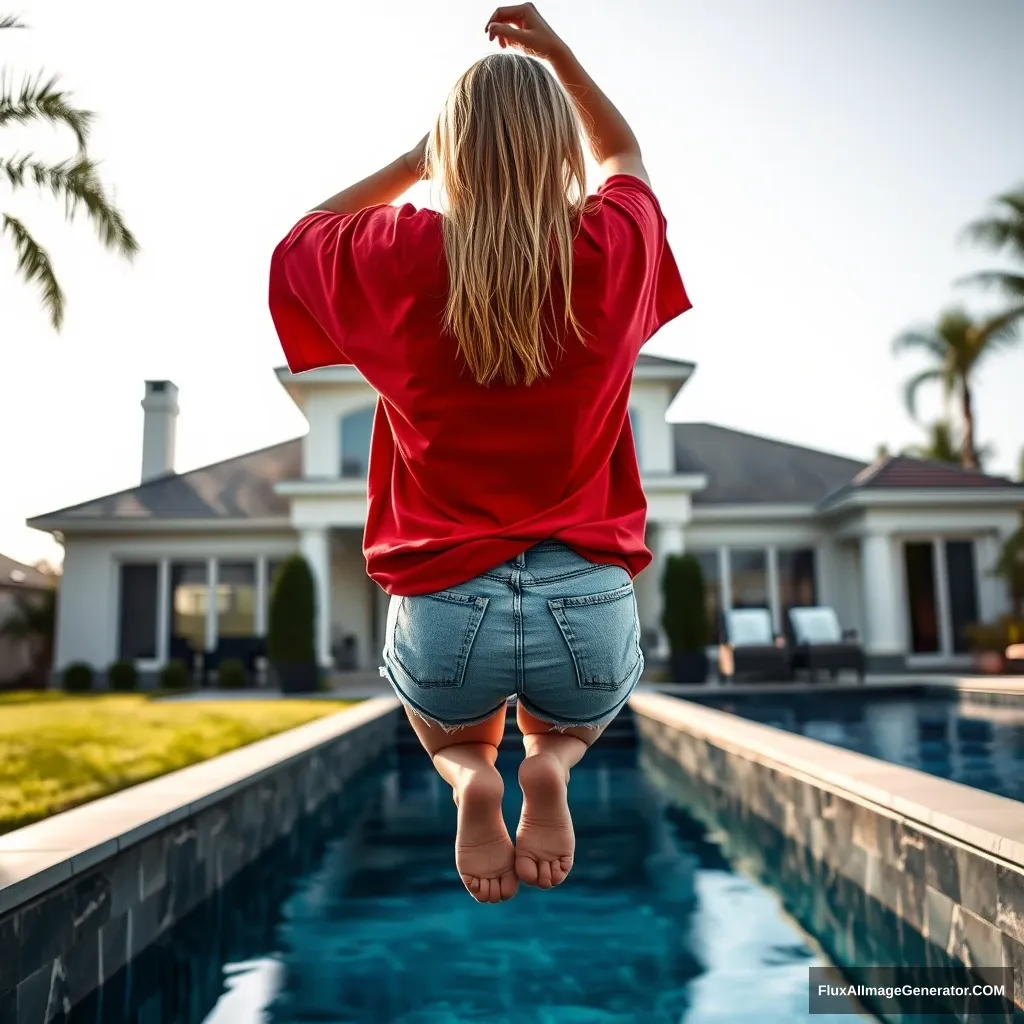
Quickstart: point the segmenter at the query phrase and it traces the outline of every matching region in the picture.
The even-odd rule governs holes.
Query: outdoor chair
[[[834,681],[840,671],[851,668],[862,682],[865,674],[865,658],[863,648],[858,639],[856,630],[841,628],[835,609],[825,606],[791,608],[788,613],[792,652],[792,663],[794,670],[807,670],[812,683],[820,672],[826,672]]]
[[[775,634],[769,608],[755,608],[734,609],[723,612],[722,621],[723,640],[718,649],[718,675],[720,680],[734,680],[739,676],[755,677],[767,681],[785,681],[792,677],[790,654],[784,638]]]

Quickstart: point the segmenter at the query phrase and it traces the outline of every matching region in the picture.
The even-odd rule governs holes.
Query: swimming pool
[[[830,743],[1017,800],[1024,799],[1024,705],[975,703],[925,690],[918,692],[816,694],[812,693],[686,696],[701,704],[731,712],[748,719]]]
[[[311,1021],[347,1024],[628,1024],[825,1021],[807,1014],[807,969],[824,961],[800,929],[782,913],[773,892],[735,873],[708,828],[687,812],[682,797],[651,782],[631,749],[595,749],[574,773],[572,798],[579,845],[576,865],[568,883],[548,894],[528,889],[501,907],[476,906],[463,891],[451,860],[455,812],[449,793],[420,755],[394,756],[363,778],[320,823],[309,822],[181,923],[65,1019],[76,1024],[306,1024]],[[506,817],[514,822],[519,801],[510,775]]]

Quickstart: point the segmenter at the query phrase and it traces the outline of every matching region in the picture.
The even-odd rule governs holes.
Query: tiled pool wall
[[[751,863],[755,872],[790,895],[792,913],[814,936],[831,937],[838,963],[934,964],[938,969],[956,959],[984,978],[986,969],[1012,968],[1015,1004],[1024,1008],[1024,875],[1020,866],[970,846],[925,825],[830,786],[804,774],[686,726],[684,718],[662,721],[658,705],[634,699],[636,726],[647,757],[676,770],[675,784],[687,787],[693,799],[691,812],[697,807],[724,832],[738,857]]]
[[[169,928],[214,895],[271,846],[302,845],[302,822],[315,821],[318,812],[330,814],[339,794],[371,764],[393,750],[398,717],[397,702],[385,701],[381,710],[328,739],[258,772],[228,793],[135,843],[124,844],[110,857],[0,912],[0,1024],[45,1024],[61,1016],[161,937]],[[185,771],[216,767],[218,759]]]

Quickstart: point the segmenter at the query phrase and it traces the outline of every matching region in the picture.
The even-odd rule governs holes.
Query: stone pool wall
[[[1024,1008],[1024,805],[967,787],[676,699],[652,694],[639,694],[631,701],[641,741],[684,769],[690,785],[726,819],[766,846],[775,833],[789,849],[787,870],[792,879],[842,881],[865,899],[846,899],[848,920],[833,920],[835,907],[818,908],[834,931],[851,933],[870,903],[895,917],[899,930],[913,932],[900,940],[903,956],[916,949],[925,957],[933,947],[984,976],[994,969],[1013,969],[1015,1004]]]
[[[0,838],[0,1024],[49,1024],[107,980],[270,847],[286,841],[299,821],[314,812],[380,755],[393,748],[398,716],[397,700],[381,698],[63,814]]]

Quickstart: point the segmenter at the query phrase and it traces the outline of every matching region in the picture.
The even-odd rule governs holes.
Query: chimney
[[[177,402],[178,389],[172,382],[164,380],[145,381],[145,395],[141,404],[144,411],[143,444],[141,480],[145,482],[174,472],[176,425],[179,410]]]

